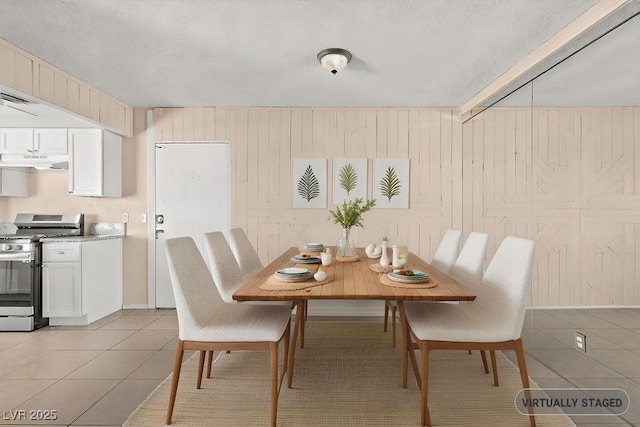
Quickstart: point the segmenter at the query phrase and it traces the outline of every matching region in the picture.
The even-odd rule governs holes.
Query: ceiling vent
[[[13,95],[2,92],[0,92],[0,100],[3,100],[17,104],[28,104],[31,103],[27,100],[17,97]]]

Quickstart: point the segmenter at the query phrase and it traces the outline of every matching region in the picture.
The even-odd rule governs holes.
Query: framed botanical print
[[[326,159],[309,158],[294,158],[292,161],[292,208],[327,208],[327,163]]]
[[[345,201],[350,201],[359,198],[365,199],[367,195],[367,159],[338,158],[333,160],[333,204],[340,204]]]
[[[409,159],[374,159],[373,164],[373,196],[376,200],[376,208],[409,208]]]

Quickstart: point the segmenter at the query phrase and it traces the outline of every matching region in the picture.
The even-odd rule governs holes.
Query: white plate
[[[395,280],[402,281],[423,281],[429,279],[429,275],[425,273],[420,271],[414,270],[414,274],[410,276],[401,275],[393,272],[389,273],[389,277]]]
[[[291,267],[293,268],[286,268],[278,270],[277,273],[283,274],[286,275],[301,275],[306,274],[311,272],[308,269]]]
[[[322,247],[323,245],[323,243],[307,243],[306,246],[309,247]]]
[[[320,263],[321,259],[317,257],[311,257],[303,258],[293,257],[292,256],[291,261],[297,263],[306,263],[313,264]]]
[[[412,279],[410,278],[414,276],[406,276],[396,275],[393,273],[389,273],[388,276],[390,279],[396,282],[411,284],[417,284],[426,283],[430,280],[428,275],[424,276],[418,276],[418,278],[414,278]]]
[[[307,256],[303,256],[300,254],[296,255],[294,255],[293,258],[304,260],[305,259],[320,259],[320,257],[316,255],[310,256],[312,255],[307,254]]]
[[[294,282],[299,282],[307,280],[313,277],[313,275],[309,272],[308,274],[302,275],[290,275],[275,273],[274,277],[287,280],[287,281]]]

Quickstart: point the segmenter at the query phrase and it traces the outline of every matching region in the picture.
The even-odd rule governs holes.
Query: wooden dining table
[[[304,333],[304,320],[308,300],[396,300],[403,328],[403,348],[407,348],[409,340],[403,301],[473,301],[476,295],[470,290],[447,275],[441,272],[414,254],[409,252],[406,268],[423,271],[430,275],[430,283],[435,283],[434,287],[428,288],[398,287],[385,285],[381,281],[381,274],[371,267],[379,264],[379,259],[368,258],[363,248],[357,248],[359,260],[352,262],[341,262],[336,260],[335,256],[330,266],[323,266],[316,264],[296,264],[291,258],[300,253],[297,247],[292,247],[268,265],[233,294],[233,299],[239,301],[290,301],[297,302],[294,330],[289,355],[288,387],[291,389],[297,338],[299,333]],[[265,290],[263,285],[267,282],[273,283],[272,277],[277,270],[294,266],[307,268],[311,270],[318,268],[328,274],[324,284],[297,290]],[[314,279],[310,278],[308,284],[313,284]],[[402,380],[406,385],[406,377]]]

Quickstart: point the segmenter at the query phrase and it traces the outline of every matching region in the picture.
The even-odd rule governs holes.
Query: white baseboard
[[[348,300],[309,300],[308,315],[319,316],[382,316],[384,312],[384,301],[378,300],[370,301]],[[607,308],[611,309],[622,308],[638,308],[638,306],[630,305],[612,305],[608,306],[530,306],[526,309],[537,310],[564,309],[600,309]],[[123,309],[147,309],[150,307],[146,304],[130,304],[123,305]]]
[[[150,307],[146,304],[124,304],[122,308],[125,309],[147,309]]]
[[[527,309],[537,310],[568,309],[608,309],[631,308],[640,308],[640,306],[636,305],[583,305],[579,306],[528,306]]]

